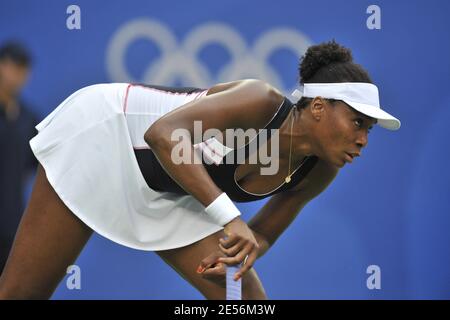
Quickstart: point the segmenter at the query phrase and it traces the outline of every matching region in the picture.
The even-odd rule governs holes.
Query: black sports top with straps
[[[284,183],[270,192],[262,194],[251,193],[244,190],[238,184],[235,179],[235,172],[239,164],[237,155],[241,152],[245,152],[245,159],[249,157],[250,142],[243,146],[229,151],[233,154],[224,157],[222,162],[218,164],[212,163],[208,163],[203,160],[203,165],[217,186],[229,196],[233,201],[240,202],[248,202],[263,199],[292,188],[300,182],[312,169],[319,159],[315,156],[311,156],[305,157],[299,166],[294,170],[289,183]],[[173,192],[182,195],[189,194],[170,177],[161,165],[151,149],[135,149],[134,152],[141,171],[146,182],[150,188],[159,191]],[[270,121],[265,127],[268,140],[271,135],[271,129],[277,129],[279,128],[293,106],[292,102],[284,96],[284,100]],[[166,90],[170,92],[196,92],[206,89],[190,88],[184,87],[182,88],[155,86],[156,88]],[[230,157],[235,161],[226,161],[226,157]],[[260,139],[259,133],[254,139]]]

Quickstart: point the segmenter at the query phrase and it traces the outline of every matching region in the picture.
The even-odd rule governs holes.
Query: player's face
[[[347,163],[351,163],[355,157],[360,156],[362,149],[368,145],[368,135],[371,128],[376,123],[376,119],[371,118],[355,110],[343,102],[339,101],[332,104],[328,101],[324,100],[323,110],[320,115],[320,121],[317,121],[316,135],[317,139],[317,155],[322,159],[337,167],[342,167]]]

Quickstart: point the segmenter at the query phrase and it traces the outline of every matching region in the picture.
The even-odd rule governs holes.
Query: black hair
[[[8,59],[16,64],[21,66],[28,67],[31,65],[31,57],[27,49],[23,45],[15,41],[11,41],[4,44],[0,47],[0,61],[4,61],[4,60]]]
[[[353,62],[351,50],[339,44],[333,40],[309,47],[304,55],[300,59],[299,68],[299,79],[300,84],[309,83],[327,83],[350,82],[358,82],[373,83],[369,75],[365,69],[360,65]],[[299,109],[306,107],[312,99],[302,97],[296,104]],[[337,100],[331,99],[326,100],[334,102]]]

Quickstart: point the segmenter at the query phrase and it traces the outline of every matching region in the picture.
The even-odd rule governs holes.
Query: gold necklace
[[[291,116],[291,120],[290,137],[290,144],[289,161],[288,174],[285,179],[285,182],[288,183],[292,180],[291,179],[292,174],[290,173],[291,165],[291,158],[292,140],[292,134],[293,122],[294,118],[295,117]]]

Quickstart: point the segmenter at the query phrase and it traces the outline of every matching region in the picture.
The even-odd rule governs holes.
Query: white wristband
[[[225,192],[221,193],[216,199],[205,208],[205,211],[211,219],[212,219],[219,225],[223,226],[241,214],[239,210]]]

